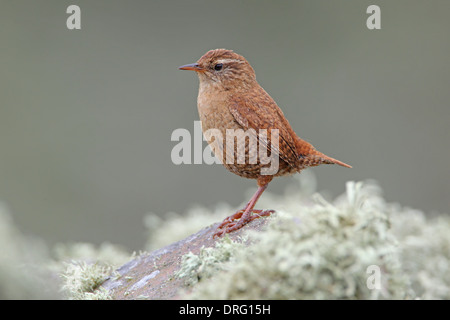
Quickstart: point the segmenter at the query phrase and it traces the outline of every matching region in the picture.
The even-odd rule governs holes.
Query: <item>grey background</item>
[[[326,154],[353,165],[353,170],[327,165],[315,169],[319,189],[337,195],[344,192],[346,180],[376,179],[383,188],[387,199],[431,213],[449,211],[450,173],[448,162],[450,155],[449,129],[450,1],[360,1],[105,1],[8,1],[2,0],[0,14],[0,201],[6,203],[20,228],[49,242],[86,241],[97,243],[109,241],[137,250],[143,246],[146,232],[141,219],[149,212],[163,215],[171,210],[182,214],[195,203],[210,207],[224,201],[237,206],[246,201],[246,191],[256,187],[255,182],[234,176],[219,165],[173,165],[169,156],[174,143],[169,138],[175,128],[185,128],[193,132],[194,121],[198,119],[196,104],[198,80],[193,72],[179,71],[178,65],[195,62],[207,50],[218,48],[232,49],[246,57],[255,69],[258,81],[277,102],[298,134]],[[66,9],[71,3],[81,6],[81,30],[71,31],[66,28]],[[381,6],[381,30],[371,31],[366,28],[366,9],[371,3]],[[268,189],[279,194],[291,183],[290,178],[277,178]]]

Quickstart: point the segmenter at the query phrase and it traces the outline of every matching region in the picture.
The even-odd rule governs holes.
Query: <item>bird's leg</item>
[[[256,192],[247,204],[244,209],[238,211],[234,214],[224,219],[224,220],[218,227],[215,232],[214,237],[222,235],[239,229],[251,221],[262,216],[268,216],[275,211],[273,210],[261,210],[253,209],[256,203],[264,191],[267,187],[269,182],[272,180],[272,176],[263,176],[264,179],[260,178],[258,180],[258,188]],[[237,222],[233,222],[234,220],[238,220]]]
[[[231,222],[240,218],[242,218],[241,217],[247,208],[250,204],[251,201],[249,201],[245,206],[243,209],[239,210],[234,214],[225,218],[221,224],[219,225],[217,229],[220,229],[227,224],[231,223]],[[258,213],[262,212],[260,211],[262,210],[253,210],[253,212]]]
[[[228,233],[239,229],[246,224],[256,218],[270,214],[269,210],[264,211],[260,210],[253,210],[254,207],[257,201],[263,192],[267,187],[267,185],[263,186],[258,188],[258,189],[245,208],[226,218],[224,220],[218,227],[214,236],[220,236],[224,234],[224,233]],[[252,215],[253,211],[257,214]],[[234,220],[238,220],[237,222],[233,222]]]

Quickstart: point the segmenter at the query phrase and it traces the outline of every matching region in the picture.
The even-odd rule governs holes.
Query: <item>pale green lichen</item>
[[[227,235],[224,238],[216,242],[215,247],[211,248],[202,247],[199,254],[196,255],[190,252],[182,257],[182,266],[176,274],[177,277],[186,279],[186,285],[191,285],[195,284],[202,279],[209,278],[229,265],[227,262],[232,262],[237,251],[245,249],[245,245],[240,242],[233,242]]]
[[[437,216],[432,218],[426,218],[422,212],[406,208],[402,210],[397,210],[392,213],[392,223],[393,231],[396,235],[401,248],[401,259],[404,272],[408,275],[414,292],[420,297],[424,299],[450,299],[450,217],[446,215]]]
[[[431,218],[419,211],[386,202],[375,183],[348,182],[345,194],[333,200],[325,200],[323,196],[314,193],[316,184],[313,176],[306,172],[297,179],[301,187],[290,186],[284,195],[278,196],[267,191],[258,203],[258,207],[277,209],[265,231],[248,233],[248,241],[233,242],[228,238],[221,239],[214,248],[203,248],[199,255],[189,254],[184,257],[178,276],[183,277],[192,290],[183,297],[200,299],[450,299],[450,216],[444,215]],[[56,245],[51,251],[39,239],[31,239],[18,231],[4,206],[0,206],[0,299],[7,299],[111,299],[111,293],[99,286],[105,277],[114,275],[113,270],[133,257],[122,248],[106,243],[99,246],[84,243]],[[220,221],[234,210],[227,205],[221,205],[213,211],[203,208],[191,209],[186,216],[174,215],[165,219],[151,217],[146,220],[150,235],[147,248],[158,248],[183,238],[214,222]],[[379,288],[369,288],[371,275],[374,266],[380,271]]]
[[[393,236],[388,232],[389,222],[381,200],[372,186],[359,183],[348,183],[346,198],[331,203],[316,195],[314,205],[293,207],[274,216],[267,230],[263,232],[251,234],[255,244],[236,253],[233,264],[206,282],[199,283],[190,298],[229,299],[353,299],[402,298],[406,296],[407,281],[402,275],[396,242]],[[376,265],[383,271],[381,289],[369,290],[367,286],[367,268],[372,265]]]
[[[107,300],[112,299],[108,291],[101,288],[100,286],[104,279],[114,271],[113,267],[107,265],[103,265],[99,263],[90,263],[73,261],[72,263],[66,263],[66,267],[61,276],[64,280],[64,284],[62,288],[64,291],[68,299],[79,300]]]
[[[99,300],[112,299],[109,292],[100,286],[107,276],[114,276],[114,270],[131,259],[134,255],[128,254],[124,249],[119,246],[108,243],[104,243],[97,247],[88,243],[76,243],[72,244],[59,244],[55,246],[54,251],[55,260],[52,265],[53,270],[56,270],[63,280],[62,289],[65,298],[76,300]]]
[[[447,273],[450,254],[450,225],[448,217],[444,216],[435,221],[425,219],[423,214],[388,203],[382,198],[380,189],[373,183],[349,182],[345,194],[331,202],[316,194],[311,197],[297,196],[302,190],[290,194],[289,198],[296,197],[296,201],[271,195],[271,201],[283,202],[286,206],[272,217],[267,231],[249,234],[254,244],[248,247],[239,246],[228,260],[221,267],[214,266],[214,272],[205,272],[199,283],[193,286],[193,291],[185,298],[202,299],[393,299],[430,298],[449,299],[450,280]],[[380,272],[376,288],[370,287],[373,267]],[[194,257],[191,253],[188,260],[183,260],[182,269],[187,262],[196,261],[196,265],[202,265],[202,256]],[[194,274],[184,273],[188,277],[198,277]],[[220,256],[220,248],[210,248],[217,251]],[[209,256],[216,254],[210,251]]]

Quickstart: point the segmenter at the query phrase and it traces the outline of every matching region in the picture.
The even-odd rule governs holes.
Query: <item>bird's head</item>
[[[255,73],[252,67],[244,57],[230,50],[222,49],[214,49],[216,50],[211,50],[204,54],[196,63],[180,66],[179,69],[184,70],[192,70],[197,72],[201,83],[208,85],[220,86],[225,90],[229,90],[234,88],[239,89],[244,89],[253,85],[256,83]]]

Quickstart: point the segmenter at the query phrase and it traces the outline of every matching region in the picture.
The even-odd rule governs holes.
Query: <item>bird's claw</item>
[[[221,224],[217,227],[216,231],[212,237],[220,237],[225,234],[234,231],[238,230],[251,221],[257,218],[264,216],[269,216],[270,214],[275,212],[275,210],[267,210],[253,209],[249,213],[245,215],[245,209],[243,209],[238,211],[234,214],[224,219]]]

